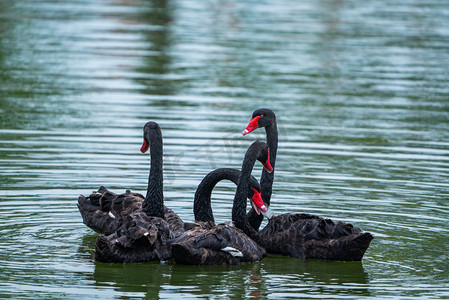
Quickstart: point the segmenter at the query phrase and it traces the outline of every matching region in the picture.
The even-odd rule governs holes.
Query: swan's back
[[[208,222],[202,224],[194,229],[187,232],[176,240],[172,245],[172,254],[176,263],[192,265],[234,265],[246,262],[255,262],[265,257],[266,253],[265,249],[260,246],[246,235],[239,229],[233,226],[226,224],[219,224],[213,227],[213,223]]]
[[[268,253],[290,256],[303,259],[314,258],[334,260],[355,261],[361,260],[373,237],[370,233],[363,233],[361,229],[349,224],[342,222],[337,222],[317,216],[306,214],[292,214],[288,213],[273,217],[269,222],[266,227],[259,232],[260,241],[266,249]]]
[[[78,206],[84,222],[90,228],[105,235],[100,235],[96,238],[95,253],[95,260],[103,262],[123,263],[142,262],[157,260],[166,260],[171,258],[171,248],[167,241],[182,234],[184,230],[184,224],[180,217],[172,210],[164,206],[164,219],[146,215],[142,210],[142,204],[145,199],[143,195],[129,191],[119,194],[112,193],[102,186],[99,190],[86,197],[81,195],[78,200]]]
[[[177,237],[184,233],[184,225],[185,225],[183,221],[174,211],[169,208],[165,206],[164,207],[164,217],[165,221],[169,224],[170,231],[171,230],[175,236],[176,237]]]
[[[142,212],[138,212],[125,217],[122,225],[117,231],[112,234],[107,236],[101,235],[97,236],[95,247],[95,260],[110,263],[123,263],[146,262],[156,260],[166,260],[171,258],[171,247],[168,241],[176,237],[171,230],[169,224],[164,219],[156,217],[150,217]]]
[[[78,199],[78,207],[84,224],[95,231],[107,235],[111,234],[117,230],[121,226],[122,218],[128,215],[140,210],[143,202],[144,198],[141,194],[133,193],[128,190],[122,194],[117,194],[109,191],[103,186],[96,192],[94,192],[87,197],[80,195]]]
[[[85,225],[97,232],[107,235],[112,234],[121,227],[126,217],[135,213],[142,211],[142,204],[145,198],[142,194],[132,192],[128,189],[125,193],[119,194],[111,192],[103,186],[97,191],[86,197],[80,195],[78,202],[78,207]],[[176,236],[181,235],[184,231],[184,224],[180,217],[172,210],[164,206],[164,218],[168,223]]]

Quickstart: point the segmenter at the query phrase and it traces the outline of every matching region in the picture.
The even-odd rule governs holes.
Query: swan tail
[[[93,205],[97,206],[103,211],[107,212],[111,210],[111,207],[114,200],[118,195],[114,193],[109,191],[106,187],[102,186],[98,189],[98,191],[92,193],[88,197]]]
[[[128,190],[125,193],[119,194],[112,193],[103,186],[102,186],[95,192],[86,197],[81,194],[78,199],[78,207],[85,225],[97,232],[107,235],[114,233],[121,225],[123,218],[139,210],[144,199],[142,195],[137,193],[133,193]]]
[[[92,198],[80,195],[78,199],[78,208],[80,212],[84,224],[96,232],[101,233],[108,234],[113,232],[117,227],[116,223],[117,221],[114,215],[111,216],[109,212],[102,211],[98,203],[92,202]]]
[[[306,246],[306,258],[314,258],[344,261],[361,261],[374,236],[369,233],[359,233],[335,239],[331,239],[323,241],[315,240],[309,241]]]

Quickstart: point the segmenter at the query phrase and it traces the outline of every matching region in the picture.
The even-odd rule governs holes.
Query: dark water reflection
[[[338,262],[309,261],[293,260],[282,257],[270,256],[261,263],[255,264],[247,264],[239,267],[221,266],[190,266],[176,265],[171,263],[163,264],[156,263],[131,265],[96,264],[93,276],[97,286],[111,287],[120,294],[133,293],[138,297],[155,298],[163,298],[169,296],[175,291],[184,297],[193,298],[205,295],[218,297],[224,294],[232,298],[261,298],[283,296],[295,296],[307,289],[313,294],[322,295],[339,295],[366,296],[370,295],[367,283],[367,275],[364,271],[361,262],[342,263]],[[337,286],[347,286],[344,290],[338,291]]]
[[[449,137],[448,75],[449,55],[448,9],[446,1],[399,0],[389,4],[377,1],[234,1],[230,0],[192,1],[86,1],[36,1],[20,0],[0,2],[0,297],[27,298],[173,298],[181,295],[187,298],[313,298],[443,298],[449,296],[448,239]],[[239,168],[246,148],[254,139],[265,139],[262,131],[243,138],[240,134],[254,109],[265,106],[276,110],[281,134],[273,197],[275,212],[307,212],[354,223],[376,236],[362,263],[307,261],[271,256],[258,263],[234,267],[190,267],[167,264],[108,265],[93,262],[94,233],[83,225],[76,207],[76,197],[104,185],[117,192],[127,189],[145,191],[149,158],[139,153],[142,125],[149,120],[158,121],[164,132],[165,203],[188,221],[192,220],[192,200],[196,186],[211,169],[225,166]],[[224,182],[213,193],[214,216],[220,221],[229,221],[234,187]]]

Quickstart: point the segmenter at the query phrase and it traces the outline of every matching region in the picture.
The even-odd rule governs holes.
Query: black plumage
[[[257,224],[248,229],[245,224],[241,225],[245,232],[266,249],[267,253],[277,254],[305,259],[314,258],[334,260],[353,261],[361,260],[373,237],[370,233],[364,232],[359,228],[343,222],[337,222],[317,216],[306,214],[297,214],[287,213],[270,218],[268,224],[261,231],[256,232],[260,225],[261,217],[254,214],[250,215],[252,224]],[[264,127],[266,132],[267,140],[270,150],[270,162],[274,169],[278,144],[278,134],[275,114],[272,110],[263,108],[254,111],[251,119],[243,134],[245,135],[258,128]],[[262,198],[266,204],[270,205],[272,186],[274,178],[274,173],[262,173],[261,186]]]
[[[226,264],[233,265],[248,262],[252,262],[257,261],[265,257],[266,253],[265,249],[261,247],[241,230],[237,228],[231,223],[215,225],[211,207],[211,201],[210,199],[212,190],[219,181],[225,179],[232,181],[238,185],[238,193],[243,197],[235,197],[232,214],[234,219],[242,218],[241,222],[247,222],[246,207],[246,198],[260,197],[259,186],[256,179],[249,174],[245,179],[246,185],[240,185],[243,173],[235,169],[222,168],[209,173],[200,184],[195,195],[194,208],[195,219],[197,222],[198,226],[192,230],[186,232],[173,243],[172,248],[173,259],[178,263],[196,265],[213,265]],[[252,165],[257,158],[264,163],[267,161],[266,151],[266,143],[255,142],[248,150],[254,158]],[[261,148],[265,149],[265,153],[258,155],[257,151],[261,152]],[[243,164],[252,163],[245,157]]]
[[[165,260],[171,258],[171,247],[167,241],[181,235],[184,231],[184,223],[176,213],[164,205],[163,192],[163,159],[162,134],[159,125],[154,122],[147,122],[144,127],[144,141],[141,151],[146,152],[150,147],[151,164],[146,197],[140,194],[127,191],[122,194],[113,194],[103,187],[88,197],[80,196],[78,202],[78,206],[84,222],[87,226],[105,235],[99,235],[96,240],[95,259],[104,262],[124,263],[157,260]]]

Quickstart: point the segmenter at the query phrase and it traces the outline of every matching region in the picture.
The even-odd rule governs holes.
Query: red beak
[[[267,208],[263,202],[260,192],[253,188],[252,191],[253,189],[254,194],[251,200],[252,200],[252,205],[258,214],[259,214],[260,210],[264,212],[267,211]]]
[[[257,116],[253,118],[252,118],[249,123],[245,130],[241,133],[244,135],[245,135],[253,131],[259,127],[258,122],[258,121],[261,117],[262,116]]]
[[[265,170],[269,173],[273,172],[273,169],[269,161],[265,162],[267,163],[263,163],[263,166]]]
[[[149,145],[149,144],[144,141],[146,140],[144,140],[142,145],[140,151],[143,153],[147,152],[150,146]]]

